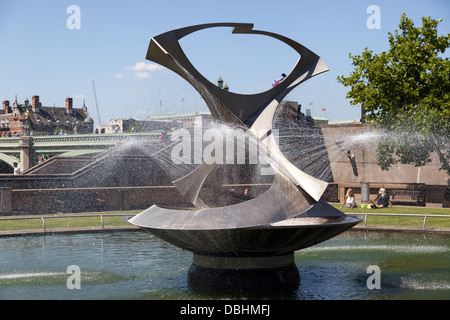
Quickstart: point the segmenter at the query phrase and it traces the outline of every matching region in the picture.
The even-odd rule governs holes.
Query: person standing
[[[17,163],[18,162],[14,162],[13,166],[14,170],[14,175],[19,175],[20,173],[20,169]]]

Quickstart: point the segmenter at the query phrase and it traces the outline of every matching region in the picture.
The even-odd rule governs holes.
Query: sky
[[[143,119],[153,115],[188,113],[208,110],[198,93],[183,79],[169,70],[145,59],[150,39],[162,33],[182,27],[206,23],[223,22],[254,23],[254,29],[272,32],[288,37],[304,45],[323,59],[330,70],[303,83],[290,93],[286,99],[302,104],[303,109],[310,109],[313,117],[325,117],[331,120],[351,120],[360,118],[360,108],[351,105],[346,97],[347,89],[337,82],[336,77],[340,75],[348,76],[353,69],[348,53],[359,54],[367,47],[377,54],[388,49],[388,33],[398,29],[401,14],[405,13],[420,27],[422,16],[430,16],[435,19],[443,19],[438,30],[439,34],[450,33],[450,1],[446,0],[393,0],[311,1],[287,0],[268,1],[238,0],[219,1],[203,0],[129,1],[75,0],[0,0],[0,99],[13,103],[16,94],[19,104],[37,94],[43,106],[64,107],[66,97],[72,97],[76,108],[82,106],[84,101],[96,125],[108,123],[110,119],[127,118]],[[233,92],[244,94],[258,93],[270,89],[273,81],[290,72],[298,60],[298,55],[288,46],[272,38],[255,35],[233,35],[230,28],[213,28],[194,33],[180,40],[182,48],[197,70],[213,83],[221,76]]]

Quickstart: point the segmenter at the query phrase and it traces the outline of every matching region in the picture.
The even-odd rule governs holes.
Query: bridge
[[[20,163],[20,167],[22,171],[26,170],[39,162],[39,160],[45,160],[55,156],[63,156],[67,157],[97,154],[118,144],[133,140],[143,140],[149,142],[157,142],[162,131],[154,131],[152,132],[113,134],[90,134],[68,135],[34,136],[12,137],[0,138],[0,162],[2,162],[4,167],[12,166],[15,162]]]

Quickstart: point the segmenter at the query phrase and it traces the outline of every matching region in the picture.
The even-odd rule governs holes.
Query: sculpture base
[[[282,256],[254,257],[228,257],[206,256],[194,254],[193,263],[188,272],[188,284],[196,288],[219,289],[234,289],[255,290],[278,289],[293,289],[297,288],[300,282],[300,276],[297,268],[294,262],[294,253],[290,253]]]

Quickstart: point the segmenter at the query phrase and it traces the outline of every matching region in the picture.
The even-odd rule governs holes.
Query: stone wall
[[[376,196],[379,188],[384,187],[391,193],[396,190],[420,188],[426,195],[426,203],[442,204],[443,207],[448,207],[444,197],[448,176],[444,170],[440,170],[441,166],[437,154],[431,154],[431,162],[421,167],[417,167],[413,164],[395,164],[388,171],[384,171],[378,166],[376,158],[376,149],[382,136],[375,131],[370,125],[362,124],[354,124],[350,125],[330,125],[322,127],[323,136],[328,153],[333,179],[323,197],[328,201],[344,201],[345,193],[348,188],[352,188],[355,193],[356,200],[360,202],[361,196],[360,189],[362,183],[368,183],[370,187],[370,199],[373,200]]]
[[[110,211],[143,210],[153,205],[167,206],[172,207],[193,207],[190,203],[186,201],[174,186],[142,186],[138,187],[115,187],[93,188],[31,189],[14,189],[6,188],[0,189],[0,215],[35,215],[65,213],[96,212]],[[243,195],[246,188],[250,189],[252,196],[257,196],[269,188],[271,184],[235,185],[230,184],[222,186],[223,192],[218,192],[222,195],[229,194],[231,188],[236,197],[231,201],[240,202],[245,200],[239,199],[239,195]]]
[[[382,138],[371,126],[367,125],[355,124],[357,125],[347,125],[335,126],[331,125],[322,127],[322,131],[327,149],[333,175],[333,183],[352,183],[356,182],[360,183],[409,184],[447,185],[446,178],[450,178],[444,170],[440,170],[441,166],[437,154],[431,154],[431,162],[421,167],[417,167],[413,164],[395,164],[388,171],[384,171],[378,166],[376,158],[376,150],[378,143]]]
[[[147,187],[123,187],[101,188],[76,188],[54,189],[24,189],[22,190],[10,189],[9,209],[6,203],[1,215],[23,215],[67,213],[90,212],[133,210],[145,209],[154,204],[170,206],[176,206],[185,207],[190,205],[173,186],[161,186],[157,187],[149,186]]]

